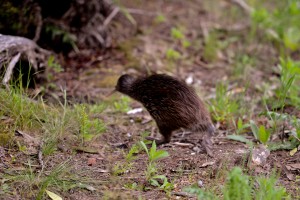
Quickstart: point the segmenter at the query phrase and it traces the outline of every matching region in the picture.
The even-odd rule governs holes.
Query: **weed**
[[[85,105],[75,105],[74,107],[78,115],[78,118],[80,127],[79,134],[83,144],[84,143],[87,141],[89,141],[92,139],[97,135],[103,133],[106,129],[106,127],[104,123],[98,119],[94,119],[90,120],[88,115],[87,110]]]
[[[166,53],[166,58],[170,61],[176,61],[180,59],[182,55],[181,54],[181,53],[171,48],[169,48]]]
[[[271,132],[270,130],[266,130],[265,126],[261,125],[258,128],[257,126],[253,120],[250,121],[250,126],[253,134],[255,138],[256,139],[260,141],[261,143],[266,144],[270,137],[270,132]]]
[[[148,156],[148,163],[147,168],[145,173],[147,182],[148,182],[153,186],[154,186],[158,187],[164,191],[168,194],[170,193],[170,192],[173,188],[174,187],[172,183],[169,182],[166,176],[157,174],[158,170],[157,169],[157,162],[158,160],[169,156],[168,152],[163,150],[156,150],[156,144],[154,140],[150,149],[149,151],[145,143],[141,141],[140,143],[143,148],[146,152]],[[162,180],[163,182],[162,184],[158,182],[158,180]]]
[[[249,71],[254,67],[256,63],[256,59],[252,56],[245,54],[240,55],[238,54],[235,58],[235,64],[233,67],[233,76],[237,77],[242,77],[243,80],[247,80],[247,79],[249,75]]]
[[[164,16],[164,15],[160,13],[160,14],[155,17],[154,22],[158,24],[166,22],[167,18],[166,20],[166,16]]]
[[[239,168],[235,168],[229,173],[228,178],[226,185],[224,189],[224,200],[238,200],[242,199],[247,200],[251,200],[251,185],[249,180],[247,176],[243,175],[242,174],[242,170]]]
[[[251,177],[243,174],[241,168],[236,167],[231,170],[232,171],[228,174],[226,183],[223,190],[223,196],[222,194],[224,200],[238,200],[242,199],[245,200],[260,199],[273,200],[290,199],[290,196],[286,192],[285,188],[281,186],[276,186],[277,179],[274,173],[270,178],[264,177]],[[216,200],[221,199],[210,192],[200,188],[194,185],[194,186],[183,189],[192,194],[196,194],[198,199]],[[257,184],[253,183],[257,182]]]
[[[298,86],[300,79],[300,62],[293,61],[293,60],[289,58],[285,59],[281,58],[279,67],[281,72],[281,76],[280,79],[281,85],[279,89],[277,91],[277,95],[279,99],[279,105],[278,105],[281,109],[282,110],[286,103],[286,100],[288,96],[292,104],[296,107],[300,107],[300,97],[299,99],[300,90]]]
[[[246,123],[247,124],[244,124],[242,119],[240,118],[239,118],[236,124],[236,134],[238,134],[238,135],[243,133],[250,125]]]
[[[255,8],[251,14],[252,24],[252,39],[258,28],[266,31],[265,32],[266,38],[270,39],[280,44],[280,51],[282,55],[285,54],[285,55],[289,54],[289,51],[296,51],[300,46],[300,38],[299,34],[300,27],[299,22],[300,18],[299,5],[297,1],[293,0],[286,1],[282,1],[280,6],[277,6],[271,10],[266,8],[262,6]]]
[[[130,99],[129,97],[122,95],[120,99],[114,102],[114,106],[115,110],[119,111],[120,112],[127,112],[131,109],[129,105]]]
[[[274,173],[268,178],[266,177],[260,177],[256,180],[258,184],[258,189],[256,189],[255,194],[255,199],[272,200],[290,199],[290,197],[291,196],[287,195],[286,190],[284,187],[278,187],[276,186],[277,178]]]
[[[76,46],[77,39],[75,35],[57,26],[53,25],[47,25],[46,28],[46,32],[51,34],[52,39],[60,39],[62,43],[70,45],[77,53],[79,51],[77,45]]]
[[[221,83],[216,86],[216,98],[211,101],[211,105],[210,108],[213,114],[213,116],[216,121],[223,122],[226,120],[231,122],[234,117],[234,115],[238,110],[239,106],[237,101],[232,98],[231,98],[229,94],[227,94],[227,85]]]
[[[210,32],[208,36],[208,37],[205,38],[205,44],[204,48],[203,57],[207,62],[212,62],[217,60],[218,56],[218,52],[220,47],[219,44],[218,40],[218,36],[216,32]]]
[[[125,162],[119,162],[115,164],[114,165],[112,171],[113,171],[113,175],[118,175],[126,173],[128,171],[133,168],[133,165],[132,160],[133,162],[136,158],[136,154],[138,154],[142,149],[141,145],[138,143],[139,144],[134,144],[129,151],[125,156]]]

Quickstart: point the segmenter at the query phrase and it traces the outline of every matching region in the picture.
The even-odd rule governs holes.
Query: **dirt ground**
[[[125,72],[138,75],[142,75],[148,72],[168,73],[185,80],[189,77],[193,78],[192,85],[203,99],[207,99],[213,95],[216,83],[227,80],[231,73],[231,63],[226,54],[220,54],[215,62],[208,62],[203,60],[201,47],[204,42],[205,32],[213,26],[234,26],[247,21],[246,17],[235,24],[229,20],[218,21],[221,17],[209,10],[210,2],[201,1],[125,1],[123,5],[132,9],[132,15],[136,21],[136,25],[130,23],[123,14],[117,18],[122,25],[112,27],[118,34],[114,35],[113,48],[101,55],[94,54],[90,56],[89,51],[81,57],[73,57],[68,61],[66,72],[60,75],[58,84],[65,84],[69,95],[92,102],[103,99],[113,88],[118,77]],[[244,166],[251,175],[270,175],[274,167],[280,172],[280,183],[284,185],[291,194],[299,193],[299,185],[291,184],[290,177],[300,172],[288,170],[287,165],[300,163],[300,156],[289,156],[289,151],[278,151],[272,152],[265,165],[252,168],[245,167],[249,154],[249,148],[244,144],[225,139],[226,135],[233,133],[229,126],[223,131],[221,125],[218,134],[214,139],[213,158],[208,157],[203,151],[201,145],[195,147],[194,145],[183,147],[176,142],[200,141],[201,136],[190,134],[183,135],[180,131],[173,136],[172,142],[159,148],[168,151],[171,156],[160,161],[159,170],[174,183],[175,187],[170,199],[185,199],[189,197],[182,197],[175,195],[181,192],[184,187],[202,180],[204,188],[215,188],[215,191],[220,192],[218,185],[225,182],[226,173],[234,166]],[[107,132],[95,141],[92,146],[101,150],[99,155],[92,155],[84,153],[75,155],[71,162],[78,171],[83,171],[97,182],[102,183],[97,186],[98,191],[102,191],[113,199],[128,199],[140,197],[144,199],[163,199],[168,197],[163,191],[155,190],[141,191],[128,189],[123,186],[129,183],[143,184],[147,158],[145,154],[139,155],[130,169],[123,174],[114,176],[109,173],[117,163],[124,164],[124,156],[133,144],[141,140],[141,133],[148,131],[155,134],[159,137],[158,131],[153,121],[142,123],[149,120],[149,115],[145,110],[141,113],[131,115],[107,112],[103,120],[111,124]],[[170,28],[183,25],[185,34],[192,43],[192,47],[188,48],[183,52],[185,58],[174,64],[167,62],[164,53],[170,47],[178,48],[170,36]],[[66,199],[91,199],[100,198],[102,192],[75,192]],[[249,74],[250,80],[259,81],[270,75],[262,65],[262,70]],[[261,64],[265,59],[272,63],[276,54],[266,47],[262,47],[263,54],[268,54],[270,58],[261,58]],[[157,12],[163,13],[167,21],[163,23],[155,23],[155,17]],[[97,161],[94,166],[87,166],[87,160],[93,156]],[[231,6],[225,2],[220,2],[219,7],[224,10]],[[142,107],[136,101],[130,105],[134,108]],[[232,51],[236,52],[241,47],[232,45]],[[62,153],[61,157],[59,156],[63,160],[67,155]],[[74,66],[78,69],[74,74]],[[117,93],[114,98],[120,98]],[[117,146],[126,146],[122,149]],[[197,44],[201,48],[195,48]]]
[[[233,5],[220,0],[219,10],[212,12],[209,1],[143,1],[129,0],[121,4],[130,9],[131,13],[136,21],[136,25],[131,23],[123,14],[119,14],[117,22],[112,24],[113,36],[113,47],[104,53],[90,50],[83,51],[80,55],[71,55],[65,63],[65,72],[56,75],[56,84],[66,88],[70,101],[84,101],[95,103],[104,100],[121,98],[121,94],[115,94],[109,97],[105,96],[113,89],[118,77],[125,72],[140,75],[150,72],[167,73],[184,80],[192,76],[192,85],[203,99],[208,103],[210,98],[214,96],[216,83],[227,80],[232,74],[232,64],[230,60],[230,53],[218,53],[216,61],[208,62],[202,58],[205,32],[213,27],[223,27],[228,28],[248,22],[246,17],[235,23],[229,20],[218,21],[222,15],[218,11],[224,11]],[[71,151],[62,149],[52,156],[49,162],[58,163],[68,160],[74,174],[92,181],[92,186],[97,190],[73,189],[62,195],[67,199],[115,199],[195,199],[195,197],[181,196],[182,188],[202,182],[204,187],[221,194],[221,186],[226,180],[226,175],[233,166],[242,166],[250,175],[270,175],[275,167],[280,173],[279,183],[285,186],[289,193],[299,197],[299,186],[292,181],[291,177],[299,176],[299,170],[290,170],[289,165],[300,163],[300,155],[290,156],[288,151],[283,150],[272,152],[263,166],[248,167],[249,148],[246,144],[226,139],[226,135],[235,133],[233,127],[228,127],[218,124],[218,135],[213,138],[213,158],[206,155],[200,145],[195,145],[190,142],[201,141],[201,135],[179,131],[174,134],[171,143],[158,148],[166,151],[171,155],[159,162],[159,174],[163,174],[175,185],[170,197],[164,192],[155,187],[150,190],[129,188],[135,183],[139,186],[145,184],[145,171],[147,163],[147,157],[145,153],[139,153],[136,158],[124,172],[117,174],[112,173],[117,165],[125,166],[126,162],[124,158],[133,144],[141,141],[143,132],[147,131],[160,137],[155,124],[144,108],[142,112],[130,115],[110,110],[106,110],[100,117],[108,126],[107,131],[91,143],[90,147],[98,150],[97,154],[82,152],[75,153]],[[185,35],[192,45],[184,50],[171,38],[170,29],[179,26],[183,27]],[[184,58],[175,62],[167,60],[164,52],[171,47],[182,52]],[[262,64],[261,70],[249,73],[249,79],[258,82],[271,75]],[[262,46],[260,50],[271,58],[261,57],[260,64],[267,60],[272,63],[276,55],[273,51]],[[158,12],[164,14],[166,21],[162,23],[154,22]],[[238,52],[241,44],[233,44],[229,47],[232,53]],[[142,106],[133,100],[130,104],[132,108],[138,108]],[[89,165],[90,158],[95,158],[95,163]],[[66,142],[66,149],[71,145]],[[234,85],[238,89],[238,81]],[[182,143],[188,144],[183,147]]]

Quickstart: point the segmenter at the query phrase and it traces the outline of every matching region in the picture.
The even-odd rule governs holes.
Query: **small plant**
[[[186,48],[190,46],[190,42],[186,39],[184,32],[183,33],[182,29],[173,27],[171,30],[171,36],[173,40],[178,41],[179,41],[181,46],[184,48]]]
[[[126,173],[128,171],[133,168],[133,164],[132,161],[136,159],[136,154],[138,154],[142,149],[141,144],[140,146],[138,142],[138,144],[133,144],[129,151],[125,156],[125,162],[119,162],[114,165],[112,170],[114,175],[118,175]]]
[[[203,57],[207,62],[211,62],[216,61],[218,57],[218,53],[220,46],[218,39],[218,36],[216,32],[210,32],[208,36],[208,37],[205,38],[205,44],[204,48]]]
[[[237,78],[235,79],[241,79],[245,81],[247,81],[248,76],[251,71],[254,67],[256,63],[256,61],[255,57],[247,55],[248,54],[237,54],[237,56],[235,56],[235,60],[234,63],[235,63],[232,70],[233,76]]]
[[[129,103],[130,101],[129,97],[122,95],[120,99],[121,100],[119,100],[115,102],[114,103],[114,107],[117,111],[122,112],[128,112],[130,109]]]
[[[256,181],[258,184],[258,188],[255,192],[255,199],[272,200],[290,199],[290,198],[287,194],[286,189],[283,187],[278,187],[276,186],[277,178],[275,175],[275,173],[273,173],[270,178],[264,177],[259,177]]]
[[[62,43],[67,44],[69,44],[74,50],[78,52],[79,51],[77,45],[76,46],[77,39],[75,35],[57,26],[52,25],[48,25],[47,27],[46,25],[46,32],[51,34],[52,39],[60,39]]]
[[[180,59],[181,57],[181,53],[171,48],[169,48],[166,53],[166,58],[170,61],[175,61]]]
[[[242,119],[240,118],[239,118],[236,124],[236,134],[238,134],[238,135],[244,132],[245,130],[246,129],[251,126],[248,124],[244,124]]]
[[[255,199],[274,200],[291,199],[289,195],[286,192],[285,188],[281,186],[276,186],[277,179],[274,173],[270,178],[264,177],[250,177],[247,175],[243,174],[241,168],[235,166],[230,172],[227,177],[227,180],[223,190],[223,198],[221,199],[228,200],[250,200]],[[196,195],[199,200],[218,200],[222,198],[216,196],[210,192],[200,188],[196,186],[191,186],[193,187],[188,187],[184,189],[185,191]],[[252,184],[256,182],[258,184]]]
[[[160,14],[156,16],[154,20],[154,22],[158,24],[166,22],[166,17],[162,14]]]
[[[86,111],[86,106],[84,105],[75,105],[75,110],[77,110],[79,117],[78,115],[79,120],[80,130],[79,129],[81,140],[82,138],[82,143],[89,141],[97,135],[105,131],[106,129],[105,124],[101,121],[98,119],[94,119],[90,120],[88,115]]]
[[[279,44],[279,49],[282,56],[283,54],[287,55],[291,52],[298,50],[300,47],[300,38],[299,34],[300,27],[299,22],[300,18],[299,5],[297,1],[293,0],[289,0],[287,1],[282,1],[280,6],[278,6],[273,9],[268,10],[267,8],[261,6],[258,8],[254,8],[251,14],[252,24],[252,39],[255,35],[257,29],[265,30],[265,35],[267,39],[274,41]]]
[[[264,127],[266,126],[260,125],[258,128],[254,121],[251,120],[250,122],[250,126],[253,134],[255,138],[255,139],[259,140],[262,144],[266,144],[268,141],[270,137],[270,130],[268,130]]]
[[[173,184],[169,182],[166,176],[157,174],[157,161],[161,159],[169,156],[168,152],[163,150],[156,150],[156,145],[155,141],[152,142],[152,146],[149,151],[145,143],[141,141],[140,143],[146,152],[148,156],[148,163],[146,173],[146,180],[153,186],[159,187],[159,188],[168,193],[173,189]],[[163,183],[159,183],[159,180],[163,181]]]
[[[213,117],[214,117],[216,121],[223,122],[226,120],[231,122],[234,117],[233,115],[238,111],[239,106],[237,101],[230,97],[230,96],[227,92],[227,85],[221,83],[216,86],[216,97],[211,102],[212,106],[211,104],[210,108],[213,113]]]
[[[248,176],[242,174],[242,170],[240,168],[236,167],[237,168],[232,169],[228,176],[228,179],[225,186],[223,194],[224,194],[224,200],[242,200],[240,199],[247,200],[251,200],[251,185]]]
[[[300,97],[299,99],[300,90],[298,86],[300,79],[300,62],[293,61],[293,60],[289,58],[285,59],[281,58],[280,61],[279,70],[280,68],[281,77],[280,79],[281,85],[277,92],[277,95],[279,99],[279,105],[278,105],[282,110],[285,105],[288,96],[292,104],[296,107],[300,107]]]
[[[198,200],[218,200],[219,198],[212,193],[208,191],[204,191],[206,190],[199,188],[196,184],[194,185],[193,186],[184,188],[184,191],[189,193],[192,194],[196,195]]]

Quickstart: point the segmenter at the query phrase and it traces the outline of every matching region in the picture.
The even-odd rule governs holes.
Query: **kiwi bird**
[[[162,74],[156,74],[145,77],[141,77],[137,78],[127,74],[121,76],[118,80],[115,90],[128,96],[142,103],[155,121],[161,134],[164,137],[160,140],[156,140],[157,145],[158,145],[170,142],[173,130],[174,131],[181,128],[193,131],[194,132],[206,132],[210,135],[213,135],[215,131],[210,115],[203,102],[198,96],[193,88],[189,87],[186,83],[168,75]],[[212,154],[207,146],[209,142],[202,142],[205,147],[208,154]]]

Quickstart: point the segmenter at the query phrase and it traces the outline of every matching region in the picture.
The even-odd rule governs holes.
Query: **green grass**
[[[287,193],[285,188],[277,184],[278,180],[274,173],[269,177],[259,176],[261,177],[253,177],[243,174],[241,168],[235,167],[229,172],[227,176],[227,180],[223,188],[223,193],[221,198],[207,190],[202,189],[196,186],[189,187],[185,188],[185,191],[196,195],[198,199],[211,200],[216,200],[220,199],[229,200],[250,200],[254,199],[273,200],[292,199]]]
[[[25,199],[44,199],[46,194],[46,190],[55,191],[59,193],[67,190],[72,187],[76,186],[75,180],[80,180],[71,173],[72,169],[68,161],[64,161],[52,163],[51,158],[57,151],[58,146],[65,138],[69,138],[64,145],[72,143],[84,145],[88,145],[88,141],[106,130],[104,122],[94,117],[95,113],[100,114],[106,107],[100,104],[91,106],[79,105],[74,107],[68,106],[66,98],[63,103],[59,103],[59,105],[49,105],[42,99],[34,100],[29,98],[26,94],[24,90],[12,87],[8,90],[0,89],[0,114],[1,118],[0,125],[3,128],[0,134],[1,142],[1,146],[7,148],[12,152],[11,157],[10,165],[13,166],[11,169],[0,172],[1,176],[2,187],[1,192],[8,196],[13,196],[17,195]],[[40,164],[37,159],[29,156],[32,148],[41,152],[44,163],[41,170],[36,169]],[[21,131],[28,135],[29,141],[15,136],[15,131]],[[19,165],[23,166],[21,170],[13,169]],[[42,149],[39,151],[40,145]]]

